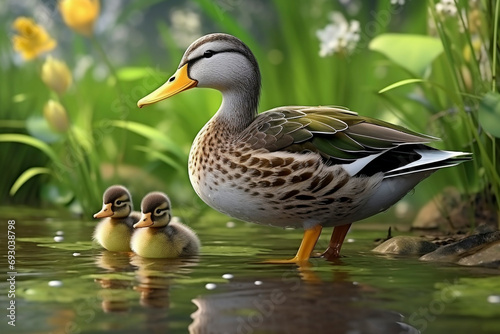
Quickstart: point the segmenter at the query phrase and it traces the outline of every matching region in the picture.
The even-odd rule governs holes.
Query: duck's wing
[[[413,172],[425,167],[416,162],[420,160],[427,165],[451,159],[450,155],[441,155],[436,152],[443,152],[424,145],[439,138],[417,133],[400,126],[374,119],[360,116],[356,113],[348,110],[335,107],[309,107],[291,106],[272,109],[259,115],[249,127],[241,133],[239,140],[246,142],[254,149],[265,149],[272,152],[281,151],[300,153],[316,152],[321,155],[326,164],[342,164],[351,175],[361,174],[370,175],[380,172],[388,173],[392,171],[398,175],[408,172]],[[422,160],[423,154],[427,151],[433,151],[431,158]],[[408,170],[404,169],[407,165],[412,167]],[[435,168],[443,167],[440,163]]]

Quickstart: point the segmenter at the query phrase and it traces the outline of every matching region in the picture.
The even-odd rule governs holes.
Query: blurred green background
[[[207,209],[191,188],[187,175],[187,156],[194,136],[217,110],[221,100],[220,93],[210,90],[193,90],[147,108],[138,110],[136,102],[164,82],[176,69],[186,47],[197,38],[212,31],[230,33],[244,41],[253,51],[260,65],[263,79],[260,111],[283,105],[332,105],[345,106],[361,114],[400,124],[413,130],[443,138],[434,146],[443,149],[474,152],[474,161],[436,173],[420,185],[409,202],[414,211],[445,187],[454,186],[466,195],[484,191],[497,210],[500,180],[498,162],[500,127],[500,101],[493,75],[497,73],[496,60],[497,1],[365,1],[357,0],[265,1],[221,0],[161,1],[157,0],[129,1],[102,1],[92,37],[80,35],[64,24],[56,1],[25,1],[7,0],[0,9],[0,17],[5,33],[0,36],[0,154],[2,176],[0,183],[1,206],[23,205],[38,208],[59,208],[88,218],[100,208],[102,192],[109,185],[119,183],[130,188],[137,208],[143,195],[152,190],[161,190],[169,194],[175,207],[184,208],[197,215]],[[27,62],[12,48],[13,22],[20,16],[31,17],[57,41],[57,47]],[[66,63],[73,77],[72,85],[62,94],[53,93],[41,80],[41,69],[49,54]],[[56,99],[68,113],[68,129],[57,131],[43,110],[48,99]],[[319,54],[325,39],[319,31],[327,32],[330,25],[331,40],[353,42],[347,46],[332,50],[330,55]]]

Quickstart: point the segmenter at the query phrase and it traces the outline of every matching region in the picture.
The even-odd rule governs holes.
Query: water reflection
[[[137,255],[132,255],[131,264],[138,268],[135,272],[138,285],[135,286],[135,290],[140,292],[140,304],[145,307],[162,308],[169,308],[169,286],[174,282],[174,277],[183,274],[188,274],[192,272],[193,267],[198,264],[198,258],[180,259],[151,259],[143,258]]]
[[[139,293],[139,302],[141,306],[145,307],[161,309],[168,309],[170,304],[169,291],[171,284],[175,281],[175,277],[183,275],[187,275],[192,272],[192,268],[198,264],[198,258],[170,259],[147,259],[131,253],[117,252],[111,252],[104,249],[96,258],[95,264],[100,268],[107,272],[94,280],[103,289],[98,293],[102,300],[101,306],[104,312],[124,312],[130,310],[130,299],[128,294],[122,292],[133,290]],[[134,273],[134,279],[122,274],[127,272]],[[116,273],[116,276],[110,275],[110,273]]]
[[[102,275],[102,277],[95,278],[94,281],[103,289],[98,292],[98,294],[101,300],[101,305],[103,312],[108,313],[127,312],[130,308],[130,302],[126,295],[121,292],[133,288],[133,282],[125,276],[120,276],[116,277],[107,275]],[[109,272],[125,272],[134,269],[130,263],[129,253],[111,252],[104,249],[96,258],[95,262],[97,266]]]
[[[269,278],[256,285],[254,279],[234,279],[222,286],[216,294],[201,296],[191,300],[199,309],[191,315],[193,321],[189,327],[190,334],[213,333],[304,333],[324,332],[327,328],[336,333],[419,333],[416,329],[403,323],[403,316],[395,312],[361,307],[362,302],[375,292],[375,288],[353,282],[350,278],[348,272],[332,269],[332,281],[321,280],[310,265],[300,265],[295,270],[285,269],[280,278]]]
[[[61,222],[45,223],[35,221],[22,223],[25,236],[17,239],[18,279],[16,283],[16,304],[19,308],[19,331],[25,333],[102,333],[109,331],[116,333],[186,333],[188,328],[191,333],[308,333],[312,332],[357,333],[416,333],[415,329],[404,325],[403,320],[428,333],[488,331],[498,333],[498,304],[495,298],[486,299],[498,294],[498,271],[488,271],[484,269],[424,264],[412,258],[385,258],[368,252],[377,233],[356,230],[354,237],[358,242],[349,245],[345,257],[334,263],[312,258],[310,266],[276,265],[255,263],[271,257],[283,258],[290,253],[290,237],[284,239],[282,230],[273,234],[265,227],[242,225],[228,230],[222,223],[205,228],[198,226],[197,230],[203,237],[204,245],[199,259],[172,260],[148,260],[125,253],[115,253],[92,248],[90,238],[95,224],[65,224]],[[54,242],[55,231],[64,230],[67,243]],[[452,303],[443,303],[442,295],[449,297],[452,290],[457,292]],[[0,333],[12,333],[11,327],[4,322],[0,324]],[[7,294],[2,294],[0,302],[7,303]],[[0,283],[0,288],[6,288],[7,282]]]

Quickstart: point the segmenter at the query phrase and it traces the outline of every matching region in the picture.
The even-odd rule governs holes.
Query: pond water
[[[199,234],[203,244],[201,255],[195,259],[173,260],[148,260],[129,254],[103,251],[89,241],[96,221],[45,220],[41,221],[16,220],[16,280],[15,285],[16,327],[10,326],[5,314],[0,324],[0,333],[289,333],[500,333],[500,281],[498,270],[419,262],[416,257],[392,257],[371,253],[376,238],[384,237],[385,232],[367,230],[368,225],[360,224],[351,231],[343,248],[344,257],[335,263],[313,258],[309,266],[263,264],[258,262],[266,259],[291,257],[298,247],[302,234],[299,230],[284,230],[239,222],[228,224],[228,219],[218,215],[189,223]],[[9,284],[3,279],[0,283],[0,303],[7,316]],[[331,229],[326,229],[317,246],[318,251],[326,247]],[[3,236],[0,245],[6,269],[7,238]]]

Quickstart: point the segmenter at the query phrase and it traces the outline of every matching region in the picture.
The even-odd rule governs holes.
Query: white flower
[[[390,0],[391,5],[398,5],[403,6],[405,4],[405,0]]]
[[[455,16],[457,13],[457,8],[455,3],[454,0],[440,0],[435,6],[437,13],[444,16]]]
[[[319,54],[322,58],[337,53],[351,53],[355,48],[360,38],[360,26],[359,21],[353,20],[348,22],[341,12],[332,12],[330,15],[330,19],[332,23],[327,25],[324,29],[317,30],[316,35],[320,41],[320,49]]]
[[[174,39],[179,47],[186,48],[190,45],[191,41],[196,39],[201,36],[201,21],[200,16],[196,13],[192,11],[185,9],[175,9],[171,11],[170,17],[172,25],[172,33]]]

